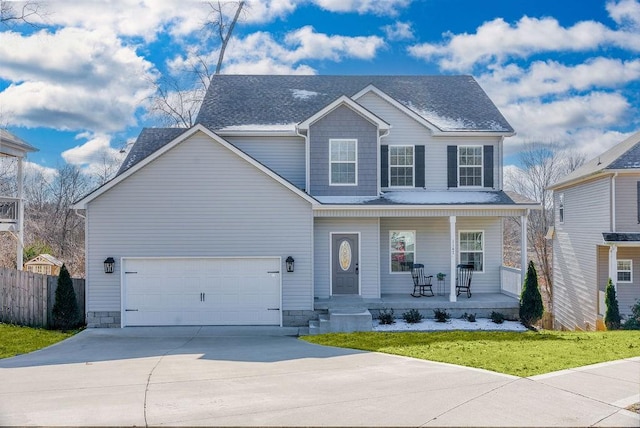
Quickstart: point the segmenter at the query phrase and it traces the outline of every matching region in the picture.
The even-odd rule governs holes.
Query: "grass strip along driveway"
[[[315,336],[307,336],[302,339],[314,344],[393,354],[484,369],[522,377],[537,375],[559,370],[626,358],[640,356],[640,331],[576,332],[543,331],[532,332],[448,331],[450,332],[416,332],[386,333],[378,332],[334,333]]]
[[[5,324],[0,323],[0,358],[6,358],[31,352],[51,345],[74,335],[77,331],[62,332],[54,330],[50,330],[34,328]]]

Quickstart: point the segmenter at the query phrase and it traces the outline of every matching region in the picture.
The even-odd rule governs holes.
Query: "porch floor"
[[[394,310],[396,317],[401,317],[403,311],[414,309],[421,311],[425,317],[433,317],[433,309],[439,309],[449,311],[453,317],[461,316],[464,312],[475,313],[480,317],[485,317],[493,311],[500,312],[512,316],[518,313],[519,305],[519,299],[500,293],[475,293],[468,299],[464,293],[459,296],[456,302],[449,302],[449,295],[438,295],[431,297],[422,297],[416,298],[408,294],[384,294],[379,298],[371,299],[358,296],[333,296],[329,298],[315,298],[314,303],[315,310],[324,310],[346,308],[365,308],[375,313],[385,308]]]

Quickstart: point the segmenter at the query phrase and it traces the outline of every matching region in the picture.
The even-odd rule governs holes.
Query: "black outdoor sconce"
[[[108,257],[104,262],[104,272],[108,274],[112,273],[114,272],[115,260],[112,258],[114,257]]]
[[[288,256],[286,260],[285,259],[287,273],[288,272],[294,272],[294,259],[290,256]]]

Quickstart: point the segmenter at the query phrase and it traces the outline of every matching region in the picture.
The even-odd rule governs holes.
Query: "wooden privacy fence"
[[[4,268],[0,268],[0,322],[36,327],[49,327],[52,323],[52,312],[55,301],[55,295],[58,277],[44,275]],[[85,324],[85,279],[72,279],[82,323]]]

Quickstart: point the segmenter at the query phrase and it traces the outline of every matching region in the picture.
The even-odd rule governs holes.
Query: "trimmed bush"
[[[382,309],[381,309],[378,317],[380,324],[387,325],[389,325],[395,323],[394,314],[394,313],[393,309],[390,309],[384,308]]]
[[[476,322],[476,315],[475,313],[471,314],[472,313],[464,313],[462,317],[464,319],[472,323]]]
[[[53,327],[65,331],[77,327],[79,324],[80,316],[72,281],[69,273],[64,264],[61,268],[57,283],[57,288],[55,294],[55,302],[52,310],[53,318]]]
[[[632,314],[623,324],[622,328],[626,330],[640,330],[640,300],[637,300],[632,309]]]
[[[606,289],[605,300],[606,310],[604,322],[608,330],[615,330],[620,329],[621,323],[621,317],[619,311],[618,303],[616,295],[615,287],[613,285],[611,278],[609,278],[608,283]]]
[[[434,311],[434,317],[437,323],[438,322],[443,323],[450,319],[450,314],[445,310],[437,309],[435,310]]]
[[[490,319],[493,320],[491,321],[497,324],[501,324],[504,322],[505,318],[504,314],[500,313],[501,312],[492,311],[490,315]]]
[[[408,323],[412,324],[421,322],[423,318],[422,314],[417,310],[416,309],[412,309],[402,314],[402,316],[404,320]]]
[[[539,289],[537,275],[533,261],[530,261],[528,267],[526,276],[520,300],[519,316],[522,324],[529,328],[541,319],[544,312],[544,308],[542,298]]]

